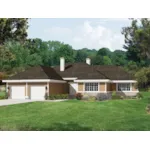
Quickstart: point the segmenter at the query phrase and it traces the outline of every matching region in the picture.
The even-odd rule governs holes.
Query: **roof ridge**
[[[43,71],[49,79],[50,79],[50,78],[46,72],[47,71],[43,69],[48,66],[39,65],[41,66],[39,67],[41,67]]]
[[[91,66],[95,71],[99,73],[106,78],[110,79],[106,76],[106,75],[101,72],[102,71],[97,70],[97,67],[96,69],[94,65],[92,66],[91,64]]]
[[[46,75],[47,75],[48,78],[51,79],[46,69],[45,71],[44,68],[50,69],[54,71],[55,73],[56,74],[63,80],[61,76],[57,73],[55,69],[50,66],[41,66],[41,67]]]

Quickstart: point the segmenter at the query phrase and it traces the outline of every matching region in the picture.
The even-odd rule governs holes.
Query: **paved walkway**
[[[35,102],[37,100],[17,100],[7,99],[5,100],[0,100],[0,106],[8,105],[17,104],[24,103]]]
[[[45,102],[56,102],[67,101],[67,99],[51,100],[28,100],[30,99],[22,100],[17,100],[8,99],[4,100],[0,100],[0,106],[10,105],[17,104],[26,103],[38,101]]]

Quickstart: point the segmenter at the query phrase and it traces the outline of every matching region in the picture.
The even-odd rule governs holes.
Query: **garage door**
[[[45,86],[31,86],[31,99],[42,100],[46,99],[45,98]]]
[[[25,99],[25,86],[12,86],[11,89],[11,98],[14,99]]]

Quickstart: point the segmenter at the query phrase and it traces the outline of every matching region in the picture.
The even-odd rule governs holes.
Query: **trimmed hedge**
[[[0,100],[7,99],[8,98],[8,94],[5,92],[0,92]]]
[[[64,99],[68,99],[68,94],[51,94],[47,99],[47,100],[51,100]]]

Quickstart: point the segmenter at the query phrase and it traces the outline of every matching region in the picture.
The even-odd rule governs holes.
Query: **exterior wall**
[[[78,83],[78,91],[84,91],[84,87],[83,83]]]
[[[8,85],[9,87],[14,86],[26,85],[26,83],[8,83]]]
[[[49,83],[49,95],[52,94],[68,94],[69,92],[69,87],[67,83]]]
[[[110,92],[110,93],[114,91],[118,94],[120,95],[129,96],[134,96],[138,93],[138,89],[135,87],[135,83],[132,83],[132,91],[123,92],[119,92],[117,91],[116,90],[116,86],[117,88],[116,83],[106,83],[108,84],[103,83],[99,83],[99,91],[95,92],[85,92],[84,89],[84,83],[77,83],[71,82],[67,83],[49,83],[49,91],[48,89],[49,95],[52,94],[67,94],[69,93],[70,95],[74,95],[75,93],[80,92],[84,94],[84,93],[89,95],[94,96],[98,94],[99,93],[103,93]],[[21,85],[25,86],[25,94],[26,98],[30,98],[30,90],[31,86],[37,85],[42,86],[42,85],[46,87],[47,85],[46,81],[45,83],[27,83],[27,90],[26,87],[26,83],[8,83],[8,86],[11,88],[11,86],[23,86]],[[10,91],[9,90],[11,96],[11,90]],[[107,85],[107,87],[104,86]],[[106,92],[105,90],[106,88]]]
[[[109,83],[107,83],[107,91],[111,91],[111,84]]]
[[[98,91],[84,91],[84,83],[77,83],[77,89],[75,89],[77,94],[78,91],[80,93],[81,91],[82,94],[86,94],[90,96],[95,96],[99,93],[106,93],[105,88],[106,90],[105,85],[105,83],[98,83],[99,85],[98,84],[99,88],[98,86]]]
[[[104,92],[105,92],[105,83],[99,83],[99,91]]]
[[[116,83],[111,83],[110,86],[110,91],[116,91]]]
[[[69,85],[69,95],[75,95],[77,93],[78,89],[78,83],[70,82]]]
[[[69,90],[68,83],[49,83],[49,94],[65,94],[69,93]],[[45,86],[46,88],[47,84],[46,82],[44,83],[27,83],[27,90],[26,87],[26,83],[8,83],[8,85],[11,89],[11,86],[19,86],[24,85],[25,87],[25,97],[30,99],[31,92],[30,94],[31,85],[32,86],[36,86],[34,85],[39,86],[37,85],[41,86]],[[11,92],[10,90],[10,94],[11,96]]]

